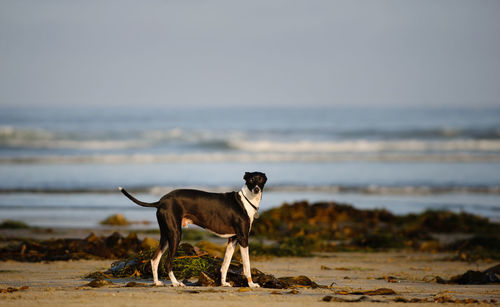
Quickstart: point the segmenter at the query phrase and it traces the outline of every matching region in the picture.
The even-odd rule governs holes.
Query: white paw
[[[181,282],[175,281],[177,282],[172,282],[172,286],[175,287],[185,287],[185,285]]]
[[[163,286],[164,285],[163,282],[159,281],[154,281],[154,285],[157,286]]]
[[[260,285],[252,282],[248,282],[248,286],[251,288],[260,288]]]
[[[229,283],[224,281],[225,282],[221,282],[221,286],[226,287],[231,287],[233,286]]]

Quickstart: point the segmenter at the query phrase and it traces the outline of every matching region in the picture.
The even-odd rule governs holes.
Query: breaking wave
[[[353,140],[349,141],[335,141],[315,142],[309,141],[287,142],[282,142],[262,141],[252,142],[230,141],[231,147],[242,150],[256,152],[317,152],[346,153],[352,152],[356,153],[369,152],[434,152],[457,151],[490,152],[500,151],[500,140],[450,140],[444,141],[402,140],[386,140],[382,141],[360,140]]]
[[[283,192],[287,193],[291,192],[310,193],[348,193],[374,195],[429,195],[453,193],[492,194],[500,194],[500,186],[496,185],[475,186],[419,185],[387,186],[371,185],[363,186],[351,185],[322,185],[312,186],[290,185],[271,185],[265,188],[267,192]],[[117,188],[108,189],[83,187],[81,188],[7,188],[0,189],[0,194],[19,193],[63,194],[85,194],[89,193],[96,194],[117,194]],[[169,186],[129,186],[126,190],[136,193],[144,193],[156,195],[163,195],[179,187]],[[215,192],[224,192],[238,189],[238,187],[224,186],[190,186],[186,188],[200,189]]]
[[[476,154],[472,153],[429,153],[425,154],[413,153],[363,153],[359,154],[345,153],[339,153],[333,154],[329,152],[323,153],[310,153],[308,154],[292,152],[288,153],[271,152],[267,153],[246,153],[216,152],[214,153],[192,153],[170,154],[103,154],[81,155],[58,155],[30,156],[0,157],[0,164],[79,164],[83,163],[100,164],[135,164],[172,163],[200,163],[233,162],[246,163],[269,162],[341,162],[362,161],[385,162],[500,162],[500,153],[488,154],[480,153]]]
[[[105,150],[147,149],[160,148],[165,150],[182,147],[194,150],[203,150],[257,152],[266,153],[272,152],[291,153],[336,153],[421,152],[448,152],[452,151],[471,152],[500,152],[500,140],[497,130],[490,132],[489,137],[479,138],[449,138],[445,139],[425,138],[412,138],[414,133],[403,139],[393,138],[380,138],[373,139],[373,135],[367,130],[357,138],[344,139],[334,135],[316,140],[314,136],[306,136],[301,139],[288,140],[279,133],[274,134],[236,131],[225,132],[207,131],[186,131],[179,129],[173,129],[165,131],[107,132],[57,132],[39,129],[22,129],[5,126],[0,128],[0,149],[16,148],[25,149],[68,149],[92,151]]]

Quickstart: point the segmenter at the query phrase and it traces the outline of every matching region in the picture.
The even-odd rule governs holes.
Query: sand
[[[209,287],[196,287],[174,288],[170,286],[158,287],[149,286],[152,280],[122,279],[114,279],[112,285],[99,288],[92,288],[85,286],[90,281],[83,278],[86,273],[109,268],[113,261],[62,261],[46,263],[24,263],[13,261],[0,262],[0,289],[11,287],[19,288],[26,285],[30,288],[9,293],[0,293],[0,306],[7,306],[117,306],[246,306],[250,304],[258,306],[301,306],[339,304],[338,302],[324,302],[323,297],[328,296],[343,299],[358,299],[363,295],[344,295],[339,293],[387,288],[394,290],[398,294],[369,296],[366,300],[376,300],[396,305],[405,304],[393,302],[398,297],[409,300],[415,298],[432,300],[438,298],[461,299],[474,299],[482,302],[481,305],[496,304],[500,301],[500,285],[488,285],[468,286],[439,284],[427,281],[436,276],[446,279],[469,270],[483,270],[495,264],[486,262],[469,263],[443,260],[450,255],[442,254],[397,252],[380,252],[378,253],[336,253],[307,258],[264,258],[252,259],[252,266],[278,277],[305,275],[322,285],[333,286],[329,289],[308,289],[298,288],[298,294],[293,294],[287,290]],[[149,283],[147,287],[124,287],[130,281]],[[376,302],[365,301],[358,303],[342,303],[340,304],[358,305],[381,304]],[[434,305],[437,303],[419,303],[414,305]]]

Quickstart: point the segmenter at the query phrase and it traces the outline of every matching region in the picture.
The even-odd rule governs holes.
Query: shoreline
[[[29,193],[17,194],[1,194],[0,210],[1,214],[0,223],[6,220],[22,221],[33,227],[44,228],[100,228],[99,222],[110,215],[122,214],[133,223],[132,229],[156,228],[157,224],[154,210],[147,210],[136,206],[125,199],[117,189],[116,193],[95,194],[91,193],[61,194],[33,194]],[[359,210],[387,210],[398,216],[422,213],[430,209],[437,210],[443,210],[459,213],[463,212],[488,218],[492,222],[500,222],[500,209],[499,204],[500,194],[457,193],[411,195],[399,194],[343,193],[322,192],[318,190],[313,192],[273,191],[267,192],[261,205],[261,210],[265,211],[278,208],[284,204],[288,204],[305,201],[310,203],[325,202],[332,202],[350,205]],[[152,195],[139,193],[135,197],[149,201],[156,201],[160,197],[156,194]]]

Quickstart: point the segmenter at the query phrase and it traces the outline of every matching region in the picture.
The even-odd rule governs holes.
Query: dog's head
[[[261,172],[246,172],[243,178],[245,180],[247,188],[254,194],[258,194],[262,192],[264,188],[265,183],[267,182],[267,178],[265,174]]]

